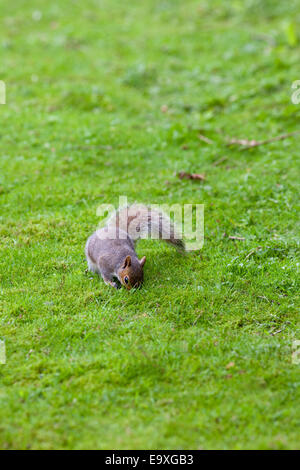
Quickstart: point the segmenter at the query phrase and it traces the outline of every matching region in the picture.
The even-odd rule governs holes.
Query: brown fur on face
[[[128,255],[125,259],[123,265],[119,271],[118,276],[121,283],[127,290],[140,287],[143,282],[143,267],[146,261],[146,257],[144,257],[140,260],[131,258],[132,257]]]

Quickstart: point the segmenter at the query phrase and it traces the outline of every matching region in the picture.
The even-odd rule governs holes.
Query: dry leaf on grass
[[[235,363],[233,362],[229,362],[226,366],[226,368],[227,370],[235,366]]]
[[[230,139],[227,145],[233,145],[238,144],[236,145],[246,146],[250,148],[250,147],[254,147],[260,144],[260,142],[255,140],[239,139],[234,138]]]
[[[181,179],[185,179],[196,180],[203,181],[205,180],[205,176],[204,174],[190,173],[189,173],[182,171],[178,173],[178,177]]]
[[[252,140],[244,139],[238,139],[234,138],[230,139],[228,143],[227,144],[228,146],[235,145],[240,145],[244,149],[246,150],[255,147],[278,141],[286,139],[300,133],[299,129],[298,131],[296,131],[280,135],[273,138],[268,139],[261,141]]]
[[[199,140],[203,141],[208,144],[212,144],[213,142],[213,141],[202,134],[199,133],[198,136]]]
[[[228,159],[228,157],[224,156],[212,163],[213,166],[217,166]]]

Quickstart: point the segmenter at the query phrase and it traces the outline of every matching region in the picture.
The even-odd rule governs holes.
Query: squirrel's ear
[[[124,268],[131,266],[131,257],[129,254],[125,259],[123,267]]]
[[[145,256],[140,259],[142,260],[139,260],[141,267],[143,267],[146,261],[146,256]]]

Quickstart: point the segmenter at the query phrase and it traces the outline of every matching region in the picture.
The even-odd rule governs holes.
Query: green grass
[[[291,104],[292,82],[299,79],[300,25],[300,1],[262,1],[136,0],[48,2],[18,0],[0,3],[0,79],[7,83],[7,104],[0,107],[0,338],[6,342],[7,363],[0,366],[0,447],[6,449],[158,448],[209,449],[294,449],[299,447],[299,365],[292,364],[292,342],[299,338],[297,226],[299,136],[244,151],[226,146],[226,138],[266,139],[299,129],[300,105]],[[102,203],[117,204],[119,195],[127,195],[129,200],[147,203],[205,203],[205,243],[202,250],[183,257],[162,243],[144,240],[138,247],[138,254],[147,256],[144,288],[138,292],[114,291],[94,275],[85,275],[84,243],[98,224],[96,209]],[[182,170],[207,174],[204,183],[180,180],[175,173]],[[210,145],[198,139],[199,131],[212,141]],[[229,240],[233,236],[245,237],[244,241]]]

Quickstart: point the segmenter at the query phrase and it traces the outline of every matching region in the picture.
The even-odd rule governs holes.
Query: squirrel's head
[[[143,267],[146,260],[145,256],[140,260],[133,258],[129,255],[125,258],[124,262],[119,270],[118,275],[120,281],[123,286],[128,290],[140,287],[143,282]]]

